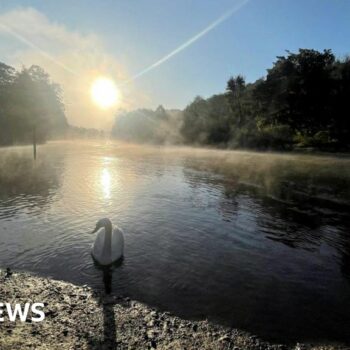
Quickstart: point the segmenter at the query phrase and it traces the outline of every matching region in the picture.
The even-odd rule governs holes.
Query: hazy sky
[[[153,108],[161,103],[167,108],[184,108],[197,94],[205,97],[224,91],[227,79],[232,75],[243,74],[250,82],[262,76],[278,55],[283,55],[286,50],[296,51],[299,47],[319,49],[331,48],[336,55],[342,56],[350,52],[349,42],[350,34],[350,0],[153,0],[80,0],[40,1],[0,0],[0,61],[17,66],[35,64],[43,66],[64,89],[68,117],[72,124],[99,127],[105,127],[110,124],[115,110],[99,111],[97,107],[92,105],[88,95],[89,85],[96,76],[102,74],[112,77],[120,87],[123,98],[122,107],[130,109],[143,106]]]

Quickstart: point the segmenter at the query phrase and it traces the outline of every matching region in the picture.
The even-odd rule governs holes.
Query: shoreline
[[[206,321],[189,321],[155,309],[126,297],[115,296],[95,291],[85,286],[77,286],[70,283],[37,276],[21,272],[15,272],[8,274],[0,268],[0,295],[2,303],[20,304],[40,302],[44,303],[45,318],[43,322],[32,322],[29,316],[25,322],[18,321],[11,323],[3,312],[4,322],[0,322],[0,349],[4,350],[21,349],[80,349],[84,350],[111,349],[159,349],[163,350],[182,349],[221,350],[225,349],[242,350],[331,350],[346,349],[341,345],[321,345],[301,344],[297,343],[293,345],[279,344],[273,344],[241,330],[228,328],[210,323]]]
[[[54,143],[77,142],[95,142],[99,143],[104,142],[141,147],[145,146],[157,149],[161,148],[166,149],[191,149],[195,151],[201,150],[206,151],[242,152],[262,154],[276,154],[281,155],[302,156],[329,157],[348,160],[350,157],[350,150],[343,150],[339,151],[325,150],[309,147],[298,147],[290,149],[277,149],[269,148],[265,149],[251,148],[239,148],[221,147],[218,145],[214,146],[210,145],[186,144],[185,143],[179,144],[167,144],[145,143],[130,142],[113,138],[63,138],[61,139],[50,139],[40,143],[37,143],[37,146],[43,146]],[[0,145],[0,149],[9,149],[13,147],[33,147],[32,143],[15,143],[17,144],[4,145]]]

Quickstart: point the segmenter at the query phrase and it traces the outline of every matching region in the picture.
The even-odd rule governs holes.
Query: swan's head
[[[97,231],[101,228],[105,228],[107,232],[112,230],[112,224],[110,220],[111,219],[105,218],[102,219],[100,219],[96,224],[96,226],[92,233],[98,232]]]

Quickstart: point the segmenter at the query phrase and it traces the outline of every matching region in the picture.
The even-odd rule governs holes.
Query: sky
[[[320,50],[331,48],[338,58],[350,53],[349,41],[350,35],[350,0],[141,0],[0,0],[0,61],[18,68],[35,64],[42,66],[63,89],[69,123],[87,127],[107,128],[111,126],[117,109],[154,108],[161,104],[166,108],[183,108],[197,96],[207,97],[224,91],[228,77],[241,74],[250,82],[262,77],[279,55],[284,55],[287,50],[296,51],[300,48],[310,48]],[[112,78],[120,89],[121,99],[119,105],[107,110],[102,110],[92,103],[89,93],[91,83],[100,75]]]

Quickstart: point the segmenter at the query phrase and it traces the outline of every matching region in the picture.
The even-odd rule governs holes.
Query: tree
[[[9,131],[9,127],[12,121],[9,118],[8,111],[10,106],[9,101],[9,89],[15,78],[16,73],[15,69],[3,63],[0,63],[0,127],[0,144],[11,144],[12,140],[12,136]]]
[[[332,138],[336,139],[343,145],[349,144],[350,140],[350,115],[349,117],[350,109],[350,58],[348,57],[343,60],[335,62],[335,68],[333,72],[334,76],[335,83],[333,84],[332,103],[333,118],[332,119],[329,126],[329,131]]]
[[[0,144],[27,143],[31,143],[33,138],[39,142],[42,142],[51,137],[61,135],[66,129],[68,125],[65,115],[61,89],[57,84],[51,82],[49,75],[39,66],[33,66],[28,69],[24,68],[18,73],[15,69],[4,64],[0,64],[0,120],[1,124],[0,135]]]
[[[237,127],[239,128],[244,121],[243,120],[244,114],[243,116],[242,105],[242,97],[244,93],[246,86],[245,80],[243,76],[241,75],[237,75],[236,77],[232,77],[228,80],[226,90],[232,113],[237,115],[236,122]]]
[[[40,67],[33,65],[27,70],[33,82],[34,88],[36,91],[37,104],[40,105],[42,115],[45,117],[46,123],[46,133],[50,136],[55,136],[61,134],[65,131],[68,125],[65,115],[65,109],[62,94],[62,89],[58,84],[51,82],[49,75]]]
[[[246,83],[242,75],[233,76],[228,80],[225,93],[207,98],[197,97],[184,109],[180,132],[186,144],[226,146],[234,148],[275,149],[292,149],[296,147],[315,147],[319,149],[333,150],[350,148],[350,58],[336,60],[331,50],[319,51],[301,48],[296,54],[287,51],[287,55],[278,57],[264,77],[252,83]],[[169,130],[169,113],[160,105],[155,112],[148,110],[130,112],[116,123],[118,132],[143,142],[150,140],[161,143],[165,140],[163,130]]]
[[[178,111],[172,111],[176,113],[170,113],[160,105],[155,111],[148,109],[140,109],[128,112],[126,111],[120,111],[116,116],[114,125],[112,131],[112,135],[116,138],[128,141],[143,143],[163,144],[168,143],[179,143],[179,124],[178,120],[179,116]]]
[[[206,138],[206,132],[207,130],[206,125],[206,121],[208,118],[208,110],[206,101],[201,97],[197,96],[192,103],[188,105],[185,109],[183,113],[183,123],[181,129],[181,134],[183,135],[185,143],[201,143],[205,142]]]
[[[299,53],[295,54],[288,52],[288,57],[280,56],[271,69],[269,69],[266,79],[258,85],[255,94],[262,107],[262,112],[269,123],[278,123],[290,125],[297,132],[307,135],[312,135],[321,130],[327,129],[330,119],[333,117],[330,109],[331,95],[333,87],[332,74],[333,66],[335,58],[330,50],[325,50],[322,53],[314,50],[300,49]]]

